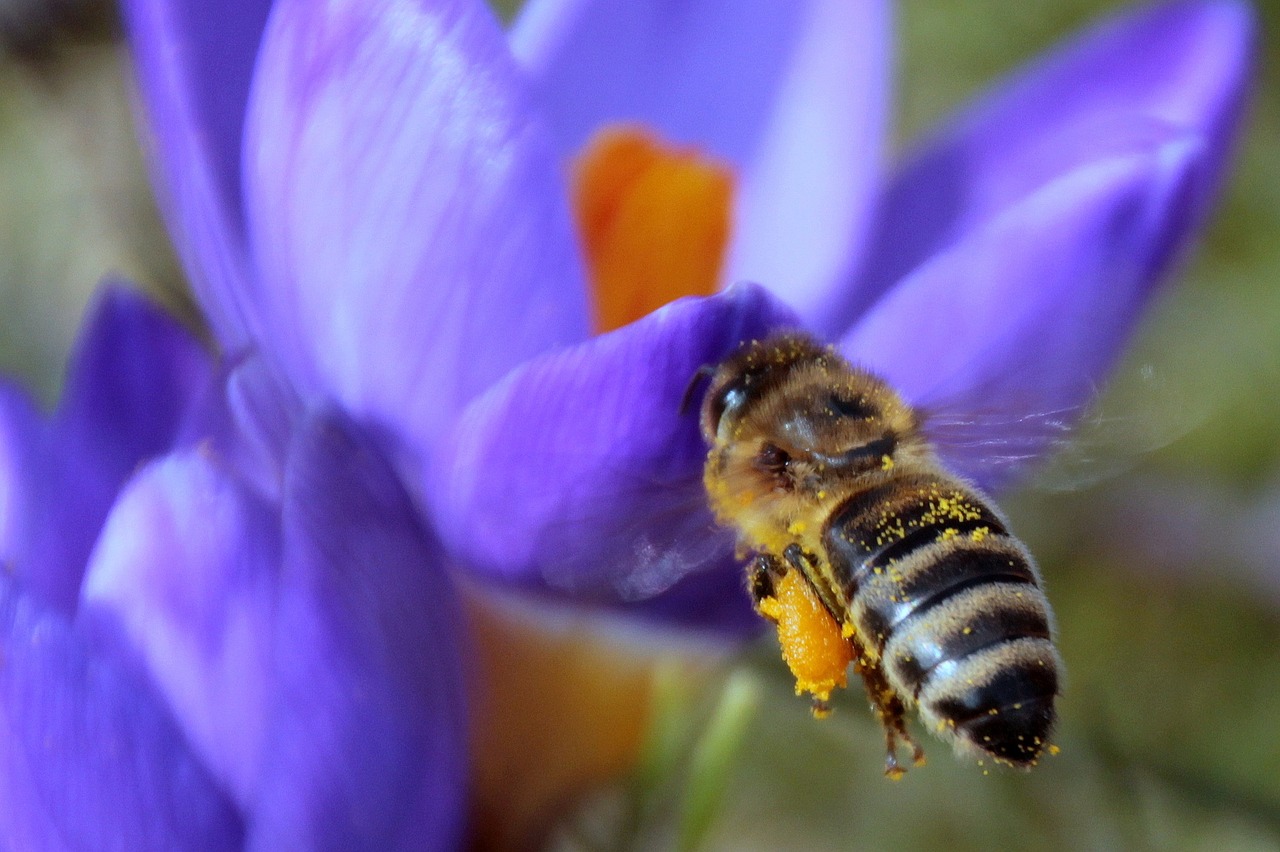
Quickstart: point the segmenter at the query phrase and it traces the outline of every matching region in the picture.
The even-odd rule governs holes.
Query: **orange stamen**
[[[774,596],[761,602],[760,612],[775,622],[784,659],[796,680],[796,694],[807,692],[824,703],[833,689],[846,687],[848,666],[853,658],[852,646],[841,627],[823,605],[808,582],[797,571],[789,571],[775,583]]]
[[[621,327],[682,296],[715,293],[727,247],[734,185],[730,169],[694,151],[669,147],[641,127],[613,126],[596,133],[574,164],[572,198],[594,293],[595,327],[598,334]]]

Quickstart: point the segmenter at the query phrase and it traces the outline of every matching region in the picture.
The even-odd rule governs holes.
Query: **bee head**
[[[882,381],[849,365],[838,354],[801,335],[787,335],[745,347],[715,371],[702,405],[702,432],[716,450],[726,473],[750,471],[760,481],[759,489],[820,491],[835,478],[863,476],[892,467],[899,453],[921,447],[914,412]]]
[[[744,416],[756,408],[762,400],[767,400],[798,366],[832,356],[830,352],[805,335],[790,333],[745,344],[733,355],[714,370],[702,404],[701,427],[704,438],[710,444],[731,439]]]

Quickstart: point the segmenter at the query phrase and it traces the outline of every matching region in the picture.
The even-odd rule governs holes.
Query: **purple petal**
[[[731,547],[703,568],[682,578],[664,592],[649,599],[608,604],[612,610],[660,627],[671,626],[686,631],[691,628],[716,634],[714,638],[733,642],[750,639],[759,635],[768,625],[756,612],[749,596],[743,561],[734,558]]]
[[[215,383],[215,391],[188,425],[186,445],[202,444],[216,453],[222,465],[240,481],[270,502],[278,503],[281,495],[285,459],[293,430],[302,417],[303,405],[286,381],[279,376],[257,355],[250,355],[230,363],[223,363],[222,378]]]
[[[724,0],[697,3],[635,2],[621,4],[583,0],[536,0],[526,6],[511,36],[513,49],[525,65],[555,129],[562,153],[572,156],[601,125],[620,121],[644,123],[676,141],[698,145],[736,166],[741,182],[735,212],[735,232],[725,281],[758,280],[773,289],[805,315],[820,315],[839,274],[848,272],[861,246],[880,169],[888,89],[888,11],[880,0],[822,0],[745,4]]]
[[[15,546],[15,572],[42,600],[70,613],[74,606],[86,560],[101,524],[122,483],[145,460],[168,450],[182,430],[184,421],[208,389],[212,377],[209,358],[186,330],[143,296],[122,287],[109,286],[99,296],[72,355],[62,401],[55,412],[25,488],[27,508]]]
[[[926,263],[885,297],[841,344],[846,355],[880,373],[915,404],[957,412],[1000,412],[1027,417],[1079,409],[1093,395],[1127,337],[1171,248],[1186,234],[1192,216],[1188,201],[1209,153],[1199,138],[1173,136],[1161,144],[1086,165],[1046,186]],[[961,471],[989,485],[998,484],[977,456],[949,459]],[[1004,478],[1018,473],[1015,464],[1000,472]]]
[[[264,743],[280,549],[277,513],[228,480],[203,450],[174,456],[153,464],[131,484],[109,516],[85,580],[80,617],[129,651],[167,700],[196,751],[244,808],[254,792]]]
[[[516,364],[554,345],[580,340],[586,333],[585,293],[558,166],[521,89],[522,82],[496,22],[481,3],[416,0],[382,0],[337,4],[282,0],[273,11],[251,100],[246,159],[251,234],[266,288],[262,298],[272,321],[263,344],[304,391],[334,397],[356,416],[383,422],[416,446],[429,442],[461,405]]]
[[[234,347],[244,344],[255,331],[251,273],[248,265],[241,193],[241,151],[246,102],[258,47],[271,3],[267,0],[235,0],[213,4],[196,0],[124,0],[123,10],[128,26],[142,98],[148,116],[154,171],[175,243],[202,304],[222,343]]]
[[[1250,67],[1253,20],[1247,3],[1226,1],[1159,4],[1110,20],[1022,72],[958,116],[908,160],[882,200],[871,254],[860,281],[844,308],[833,316],[831,328],[843,328],[897,280],[1002,211],[1072,171],[1143,144],[1143,140],[1183,134],[1201,139],[1206,150],[1187,188],[1191,223],[1198,222],[1219,182],[1226,152],[1236,130]]]
[[[31,398],[21,387],[0,381],[0,564],[16,564],[20,539],[19,530],[29,509],[27,492],[32,474],[33,454],[38,452],[42,424]]]
[[[282,576],[275,657],[279,674],[258,816],[254,824],[254,848],[451,848],[458,842],[464,814],[466,736],[455,602],[440,552],[421,525],[394,473],[348,423],[335,418],[317,417],[309,421],[295,442],[287,471],[284,513],[285,568]]]
[[[242,843],[240,818],[211,778],[189,752],[184,739],[146,686],[127,677],[108,661],[93,657],[59,617],[42,613],[0,572],[0,764],[0,846],[7,849],[239,849]]]
[[[119,440],[98,450],[118,463],[134,464],[141,455],[168,447],[194,403],[205,393],[213,376],[210,359],[190,332],[144,295],[119,284],[108,284],[97,296],[71,358],[62,400],[53,418],[53,428],[69,436],[83,432],[114,432]]]
[[[761,288],[745,284],[711,298],[679,300],[622,329],[523,365],[470,406],[442,442],[429,481],[429,497],[437,525],[453,553],[480,573],[526,584],[550,583],[582,596],[634,600],[655,596],[693,570],[725,565],[732,538],[716,532],[701,486],[706,449],[699,433],[696,409],[681,414],[682,398],[700,366],[718,363],[743,341],[798,322],[793,314]]]

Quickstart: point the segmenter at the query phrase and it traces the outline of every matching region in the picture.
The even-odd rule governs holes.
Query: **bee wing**
[[[1120,374],[1105,396],[1096,388],[1073,394],[1047,394],[1048,398],[1077,398],[1081,402],[1038,411],[1032,403],[1020,404],[1019,398],[968,394],[964,399],[946,400],[921,407],[924,432],[950,469],[992,490],[1017,482],[1034,470],[1034,486],[1040,490],[1065,491],[1089,487],[1130,469],[1141,457],[1175,441],[1204,421],[1215,407],[1212,394],[1189,394],[1169,381],[1149,364]]]
[[[725,567],[733,562],[734,534],[716,523],[707,506],[701,479],[628,481],[608,499],[597,500],[545,528],[538,549],[545,557],[540,571],[548,584],[579,596],[621,599],[628,602],[646,600],[663,592],[694,572]],[[618,505],[645,507],[633,513],[618,514]]]
[[[1002,487],[1018,480],[1047,457],[1061,454],[1071,447],[1076,424],[1083,414],[1071,406],[1053,410],[1023,412],[993,408],[970,411],[940,405],[921,412],[924,416],[923,430],[944,463],[950,470],[990,490]]]

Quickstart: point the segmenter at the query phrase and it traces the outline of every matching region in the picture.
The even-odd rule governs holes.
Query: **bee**
[[[737,532],[739,558],[748,559],[748,587],[757,612],[776,625],[784,655],[797,681],[797,693],[811,692],[816,715],[825,715],[830,691],[844,685],[849,663],[861,676],[886,735],[886,774],[896,779],[906,770],[897,758],[898,742],[910,748],[917,766],[925,756],[905,728],[909,707],[959,751],[1021,768],[1034,765],[1048,746],[1063,667],[1053,640],[1053,619],[1034,560],[990,501],[979,489],[945,469],[922,430],[922,417],[889,386],[803,334],[790,332],[748,344],[700,378],[710,377],[701,407],[700,427],[709,449],[704,470],[704,487],[716,520]]]

